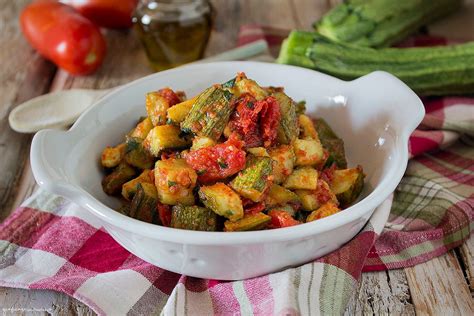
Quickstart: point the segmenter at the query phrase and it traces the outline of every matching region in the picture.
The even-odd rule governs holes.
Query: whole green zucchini
[[[354,44],[361,46],[378,47],[386,47],[403,39],[410,34],[417,31],[420,27],[429,23],[458,9],[462,1],[457,0],[348,0],[335,7],[322,17],[323,18],[314,24],[314,28],[320,33],[331,39],[336,41]]]
[[[403,81],[416,92],[421,95],[434,95],[465,94],[474,93],[474,42],[449,46],[405,48],[388,48],[376,49],[335,42],[315,32],[293,31],[283,44],[278,60],[279,63],[295,65],[318,70],[342,79],[353,79],[377,70],[386,71],[396,76]]]

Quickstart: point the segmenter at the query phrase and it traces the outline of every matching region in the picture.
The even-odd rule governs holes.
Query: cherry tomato
[[[270,226],[273,228],[277,228],[288,227],[296,225],[301,224],[301,223],[293,218],[290,214],[285,211],[281,210],[273,210],[268,213],[268,214],[271,218],[271,222]]]
[[[226,142],[209,147],[203,148],[187,153],[185,158],[187,163],[198,173],[198,180],[202,183],[208,183],[227,178],[243,169],[245,167],[246,159],[246,155],[244,150],[242,150],[244,143],[238,139],[236,135],[232,134]]]
[[[60,0],[64,3],[73,7],[81,14],[99,26],[109,28],[128,28],[132,26],[132,14],[137,4],[138,0]]]
[[[236,109],[230,121],[230,125],[231,129],[237,132],[243,139],[247,147],[255,147],[262,146],[269,147],[275,143],[277,135],[277,129],[280,118],[280,112],[278,103],[276,99],[272,97],[268,97],[262,100],[258,101],[251,95],[246,94],[240,97],[237,102]]]
[[[34,2],[26,7],[21,14],[20,21],[22,30],[27,40],[41,55],[55,63],[58,67],[62,68],[72,74],[78,75],[89,74],[96,70],[101,64],[106,52],[106,46],[105,41],[97,26],[76,12],[71,7],[52,0],[42,0]]]

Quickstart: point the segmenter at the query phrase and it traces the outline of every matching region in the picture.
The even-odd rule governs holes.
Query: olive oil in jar
[[[158,71],[174,67],[200,59],[202,57],[210,35],[212,24],[212,8],[210,4],[207,0],[142,0],[137,7],[133,19],[135,29],[145,49],[148,58],[153,68]]]

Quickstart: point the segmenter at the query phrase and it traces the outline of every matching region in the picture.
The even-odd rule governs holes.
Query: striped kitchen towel
[[[342,314],[351,296],[355,291],[362,272],[406,267],[429,260],[461,244],[469,236],[474,224],[474,99],[457,97],[425,99],[426,115],[418,130],[414,132],[410,140],[411,159],[405,175],[393,196],[375,211],[366,226],[356,237],[341,248],[328,255],[313,262],[277,273],[242,281],[230,282],[199,279],[170,272],[152,265],[131,254],[114,241],[90,214],[63,198],[39,190],[0,225],[0,286],[34,289],[50,289],[66,293],[85,303],[101,315],[183,314],[256,315],[334,314]],[[265,37],[275,53],[285,31],[250,26],[242,28],[240,44]]]

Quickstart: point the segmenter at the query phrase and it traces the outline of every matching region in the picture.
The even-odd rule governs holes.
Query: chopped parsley
[[[177,185],[177,183],[173,181],[169,180],[168,181],[168,187],[172,187],[176,185]]]

